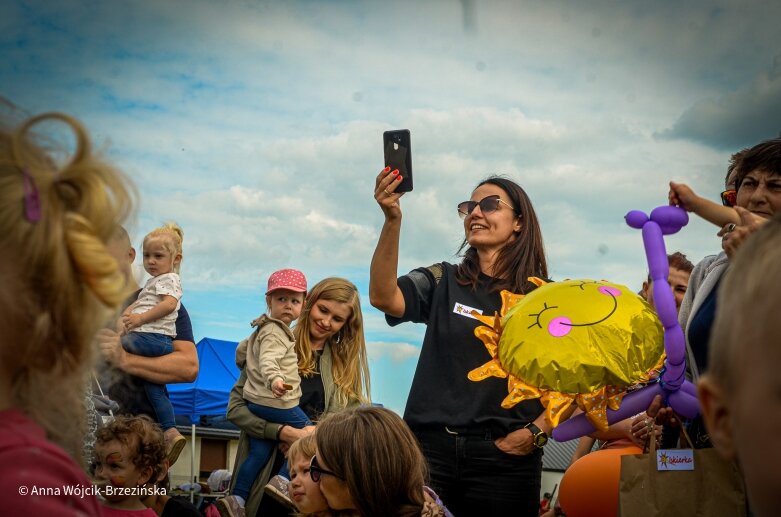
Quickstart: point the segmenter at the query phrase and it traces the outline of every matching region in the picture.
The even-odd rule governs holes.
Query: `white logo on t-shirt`
[[[477,319],[470,312],[474,311],[481,315],[484,313],[481,309],[477,309],[464,305],[460,303],[456,302],[453,311],[454,313],[474,319]]]

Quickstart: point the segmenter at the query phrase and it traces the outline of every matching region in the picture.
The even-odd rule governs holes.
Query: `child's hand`
[[[697,207],[701,198],[687,185],[682,183],[676,183],[671,181],[668,197],[670,206],[678,206],[689,212],[697,212]]]
[[[141,326],[145,322],[143,322],[141,314],[125,314],[122,318],[126,331],[129,331],[136,328]]]
[[[127,332],[124,321],[124,315],[118,318],[115,325],[115,330],[117,334],[121,335],[125,335]]]
[[[284,383],[283,379],[277,378],[272,384],[272,391],[275,397],[281,397],[290,389],[288,385]]]

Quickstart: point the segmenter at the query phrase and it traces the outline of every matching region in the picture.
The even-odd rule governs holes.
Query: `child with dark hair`
[[[669,272],[668,275],[668,282],[673,293],[676,304],[676,308],[679,309],[688,287],[688,281],[694,266],[682,252],[676,252],[668,255]],[[653,290],[653,283],[649,273],[646,281],[642,284],[641,296],[650,304],[654,307]]]

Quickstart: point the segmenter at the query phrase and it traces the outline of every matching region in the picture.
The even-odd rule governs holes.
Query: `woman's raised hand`
[[[697,213],[702,198],[699,196],[686,184],[669,181],[670,188],[668,194],[669,205],[678,206],[689,212],[693,212]]]
[[[378,174],[375,184],[374,198],[380,206],[387,219],[392,219],[399,218],[401,215],[399,200],[404,193],[395,193],[395,190],[402,179],[402,177],[397,169],[391,171],[390,167],[386,167]]]

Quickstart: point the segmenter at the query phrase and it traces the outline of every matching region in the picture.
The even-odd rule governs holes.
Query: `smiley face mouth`
[[[603,322],[609,318],[616,312],[618,304],[617,300],[617,296],[622,295],[621,291],[613,287],[603,285],[597,289],[600,293],[610,297],[613,303],[612,307],[606,315],[600,319],[595,321],[584,323],[573,323],[570,318],[563,316],[559,316],[552,319],[548,325],[548,332],[555,337],[562,337],[570,333],[573,327],[583,327],[596,325]],[[545,302],[543,310],[536,314],[529,315],[536,317],[536,322],[529,326],[529,328],[536,326],[542,328],[540,321],[540,316],[547,310],[559,308],[558,306],[549,306]],[[584,284],[577,286],[582,290]]]

